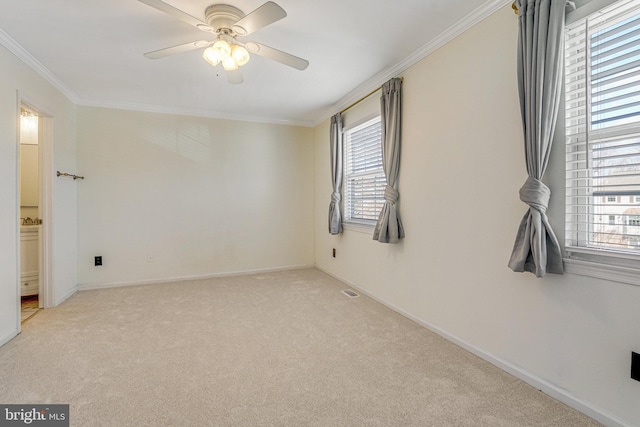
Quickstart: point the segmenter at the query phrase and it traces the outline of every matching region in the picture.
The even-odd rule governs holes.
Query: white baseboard
[[[635,427],[630,424],[595,407],[589,403],[577,398],[566,391],[543,379],[511,363],[472,345],[450,334],[443,330],[368,292],[361,287],[320,266],[316,266],[316,268],[355,289],[403,316],[411,320],[475,355],[525,382],[548,395],[609,427]]]
[[[10,341],[14,338],[19,334],[19,330],[17,329],[15,329],[5,336],[1,337],[0,340],[0,347],[1,347]]]
[[[54,301],[55,306],[57,306],[59,305],[70,297],[78,291],[78,286],[75,286],[70,290],[59,298],[55,298],[57,299]]]
[[[154,284],[186,281],[207,279],[232,276],[256,274],[283,271],[295,270],[309,268],[315,268],[315,265],[300,265],[296,266],[288,266],[248,270],[213,273],[199,275],[179,276],[154,279],[147,279],[132,281],[126,281],[95,284],[79,284],[76,289],[82,291],[87,290],[103,289],[120,287],[135,286]]]

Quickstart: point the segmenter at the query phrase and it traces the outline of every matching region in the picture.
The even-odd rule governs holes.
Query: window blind
[[[345,132],[344,136],[345,150],[345,167],[344,208],[346,221],[377,221],[379,213],[384,203],[384,191],[386,182],[382,167],[381,134],[381,125],[380,116],[372,120]]]
[[[622,0],[567,27],[565,49],[566,184],[566,244],[569,251],[573,248],[640,253],[640,187],[640,0]]]

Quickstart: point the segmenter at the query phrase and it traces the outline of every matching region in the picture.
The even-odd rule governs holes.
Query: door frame
[[[54,119],[50,112],[18,91],[16,111],[17,117],[16,148],[17,152],[16,161],[16,223],[19,224],[20,210],[20,108],[25,107],[38,115],[38,158],[39,180],[39,217],[43,220],[39,231],[39,305],[42,309],[55,306],[52,276],[53,265],[52,252],[53,228],[52,220],[53,178]],[[20,249],[20,228],[18,224],[17,231],[17,292],[17,318],[18,332],[21,332],[21,303],[20,286],[21,282]]]

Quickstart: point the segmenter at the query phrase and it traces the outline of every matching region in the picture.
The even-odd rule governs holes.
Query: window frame
[[[357,121],[347,126],[342,130],[343,156],[343,180],[341,201],[343,210],[343,229],[351,230],[366,233],[372,233],[378,220],[353,218],[349,209],[347,193],[349,186],[349,179],[351,175],[348,167],[349,157],[348,134],[357,131],[366,126],[377,122],[381,122],[381,114],[377,112],[368,115]],[[380,168],[368,174],[359,173],[354,175],[362,176],[378,174],[381,172],[384,178],[384,173],[381,162]],[[378,193],[383,201],[384,190],[384,186]],[[380,138],[380,155],[382,152],[382,142]]]
[[[565,218],[564,226],[565,240],[564,256],[565,269],[567,273],[591,277],[640,286],[640,271],[638,267],[640,259],[640,253],[609,250],[604,248],[580,247],[570,245],[568,237],[568,218]],[[599,12],[606,7],[618,2],[618,0],[592,0],[576,10],[567,14],[565,27],[568,27],[585,18]],[[565,184],[565,192],[569,192],[571,188],[569,184],[569,169],[567,173]],[[565,131],[562,137],[566,153],[567,136]],[[562,110],[567,122],[565,106]],[[614,203],[605,198],[605,203]],[[567,166],[567,158],[563,164]],[[625,219],[625,225],[629,225]]]

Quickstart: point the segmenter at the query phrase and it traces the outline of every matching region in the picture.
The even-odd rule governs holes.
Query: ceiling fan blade
[[[281,51],[271,47],[255,42],[247,42],[245,45],[246,49],[250,52],[270,59],[299,70],[305,70],[310,63],[306,60],[298,57]]]
[[[210,26],[198,19],[160,0],[138,0],[138,1],[170,15],[178,19],[203,31],[209,32],[213,32],[213,30]]]
[[[227,71],[227,79],[230,84],[239,84],[243,83],[243,78],[242,73],[238,70],[234,70],[232,71]]]
[[[270,1],[268,1],[241,19],[233,25],[233,29],[238,35],[242,36],[250,34],[258,30],[287,16],[285,10],[275,3]]]
[[[151,59],[159,59],[174,54],[181,53],[208,46],[211,42],[203,40],[200,40],[179,45],[154,51],[145,53],[144,54],[145,57]]]

